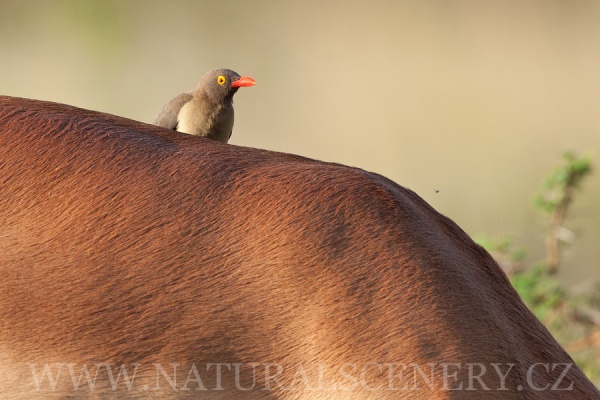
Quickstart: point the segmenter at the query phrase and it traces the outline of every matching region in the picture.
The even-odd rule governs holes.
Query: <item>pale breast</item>
[[[206,103],[195,98],[183,105],[179,113],[178,120],[177,131],[184,133],[205,137],[227,143],[232,131],[234,120],[234,113],[232,104],[226,104],[208,107]]]

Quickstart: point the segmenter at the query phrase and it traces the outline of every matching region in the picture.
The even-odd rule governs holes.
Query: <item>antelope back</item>
[[[217,143],[114,116],[46,102],[0,96],[0,399],[119,399],[123,398],[282,399],[592,399],[600,395],[560,346],[525,307],[493,259],[449,219],[439,214],[417,195],[383,177],[354,168],[289,155]]]

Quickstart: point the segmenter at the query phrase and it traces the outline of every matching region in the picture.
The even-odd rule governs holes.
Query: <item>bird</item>
[[[220,68],[209,71],[201,77],[195,89],[189,92],[180,94],[165,104],[155,120],[154,125],[192,135],[204,137],[225,143],[227,143],[231,137],[234,121],[233,96],[240,87],[250,87],[256,84],[255,80],[248,76],[241,76],[237,73],[229,69]]]

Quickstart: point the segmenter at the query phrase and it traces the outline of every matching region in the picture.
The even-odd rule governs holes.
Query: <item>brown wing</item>
[[[153,124],[169,129],[176,130],[178,123],[178,114],[183,105],[192,99],[192,95],[188,93],[182,93],[174,98],[164,105],[162,109],[156,118]]]

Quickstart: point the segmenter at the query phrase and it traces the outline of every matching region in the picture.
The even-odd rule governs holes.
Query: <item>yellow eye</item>
[[[221,75],[222,76],[218,76],[217,81],[219,85],[224,85],[226,83],[226,79],[225,77]]]

